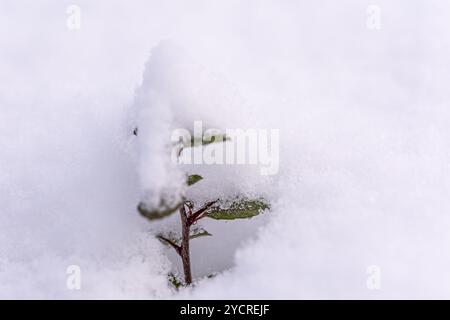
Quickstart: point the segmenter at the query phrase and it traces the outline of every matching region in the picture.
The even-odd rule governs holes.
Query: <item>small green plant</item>
[[[192,277],[189,245],[191,240],[203,237],[208,237],[213,236],[206,230],[196,226],[197,222],[202,219],[209,218],[219,220],[249,219],[261,213],[265,210],[269,208],[268,202],[262,198],[253,199],[243,196],[239,196],[233,199],[217,199],[198,206],[191,200],[183,197],[179,203],[173,204],[169,204],[163,199],[160,200],[158,208],[148,208],[142,201],[137,208],[141,215],[151,221],[165,218],[177,212],[179,213],[181,222],[181,237],[174,232],[166,234],[158,234],[157,238],[165,244],[172,247],[181,258],[183,267],[185,285],[192,284]],[[205,140],[202,136],[189,139],[187,143],[182,143],[176,146],[179,148],[178,156],[180,156],[184,148],[189,147],[194,147],[211,143],[220,143],[229,139],[224,135],[217,135],[210,139]],[[197,174],[186,175],[185,185],[191,186],[203,180],[203,177]],[[172,273],[169,277],[170,282],[177,288],[182,285]],[[133,132],[136,136],[138,132],[137,128]]]
[[[183,286],[183,284],[175,274],[171,273],[168,274],[168,279],[171,285],[177,290],[181,287]]]

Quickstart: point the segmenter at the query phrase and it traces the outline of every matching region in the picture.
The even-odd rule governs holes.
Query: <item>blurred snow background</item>
[[[450,4],[434,0],[358,1],[178,1],[16,1],[0,0],[0,298],[437,298],[450,298],[450,196],[449,128]],[[155,227],[139,217],[136,208],[144,185],[151,189],[152,172],[143,182],[138,141],[131,134],[136,118],[139,90],[154,90],[162,106],[153,118],[148,110],[149,123],[158,124],[158,140],[172,126],[188,126],[198,118],[217,128],[280,128],[280,173],[270,179],[241,168],[202,169],[212,178],[198,184],[197,195],[224,191],[231,184],[239,189],[265,193],[272,201],[271,213],[246,222],[206,223],[215,240],[193,240],[194,273],[198,278],[216,270],[225,271],[213,279],[204,279],[193,289],[176,293],[168,287],[166,275],[177,263],[177,258],[152,237]],[[79,264],[82,271],[82,289],[74,292],[66,288],[66,267]],[[81,30],[68,30],[66,8],[73,3],[81,8]],[[381,8],[381,30],[367,29],[367,6],[374,4]],[[381,269],[381,289],[367,289],[368,266],[375,265]],[[161,63],[148,63],[152,48],[159,45]],[[187,64],[187,70],[173,67],[172,60]],[[160,44],[167,39],[183,50]],[[152,164],[159,159],[146,154]],[[188,98],[190,105],[178,103]]]

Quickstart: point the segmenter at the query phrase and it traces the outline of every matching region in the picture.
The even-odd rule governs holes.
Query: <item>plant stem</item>
[[[182,205],[180,209],[180,213],[182,230],[182,237],[181,250],[180,255],[182,259],[185,281],[186,285],[192,284],[192,279],[190,261],[189,242],[190,230],[190,226],[184,205]]]
[[[169,245],[173,247],[177,253],[181,256],[181,246],[179,246],[171,240],[166,238],[161,235],[158,235],[157,238]]]

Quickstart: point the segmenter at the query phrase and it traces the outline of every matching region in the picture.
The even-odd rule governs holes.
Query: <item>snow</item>
[[[0,298],[224,298],[450,298],[449,232],[450,142],[448,102],[450,32],[448,28],[450,5],[442,1],[376,1],[382,10],[380,31],[366,28],[367,4],[357,0],[335,1],[203,1],[133,1],[76,1],[81,10],[81,30],[66,29],[66,6],[57,1],[2,1],[0,16]],[[181,267],[175,254],[157,241],[153,235],[178,223],[177,215],[153,224],[141,218],[135,209],[140,200],[155,204],[161,194],[178,194],[185,192],[198,203],[239,193],[264,196],[271,201],[272,210],[252,220],[225,222],[206,220],[201,223],[214,237],[192,240],[193,275],[200,281],[194,288],[174,292],[167,283],[166,273]],[[258,166],[177,166],[171,163],[167,147],[173,128],[191,128],[196,120],[202,120],[206,128],[280,129],[280,172],[273,176],[261,176]],[[81,290],[66,289],[67,267],[71,265],[79,265],[82,273]],[[202,175],[205,179],[186,191],[177,189],[185,171]],[[381,272],[381,286],[377,291],[367,288],[370,266],[377,266]],[[139,127],[138,137],[131,135],[135,125]],[[214,272],[220,273],[213,278],[203,278]]]

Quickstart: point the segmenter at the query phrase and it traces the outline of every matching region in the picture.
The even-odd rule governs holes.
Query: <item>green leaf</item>
[[[224,134],[215,134],[217,135],[197,137],[193,136],[192,136],[190,141],[186,145],[185,143],[185,147],[194,147],[202,145],[207,145],[213,143],[217,143],[224,142],[229,140],[231,139]]]
[[[190,135],[191,138],[189,140],[186,136],[186,139],[182,139],[174,144],[174,147],[177,148],[177,156],[180,157],[184,149],[185,148],[189,148],[196,147],[202,145],[207,145],[212,143],[216,143],[223,142],[231,140],[231,139],[224,134],[220,133],[219,134],[208,136],[203,135],[201,137]],[[136,133],[137,135],[137,130]]]
[[[261,199],[259,200],[254,200],[243,198],[245,199],[238,199],[231,202],[231,204],[224,204],[220,203],[208,209],[207,217],[218,220],[223,220],[246,219],[251,218],[258,215],[270,207],[266,201]]]
[[[172,214],[178,210],[182,204],[182,202],[179,203],[175,205],[170,206],[168,205],[163,201],[162,200],[158,208],[154,208],[150,209],[142,202],[138,205],[137,209],[141,215],[150,220],[156,220],[161,219],[168,216]]]
[[[190,234],[189,239],[192,239],[191,240],[196,238],[208,236],[213,236],[209,232],[202,228],[197,228],[199,229],[195,229],[191,230]]]
[[[198,182],[203,179],[203,177],[199,175],[195,174],[193,175],[189,175],[187,181],[187,185],[190,186]]]

